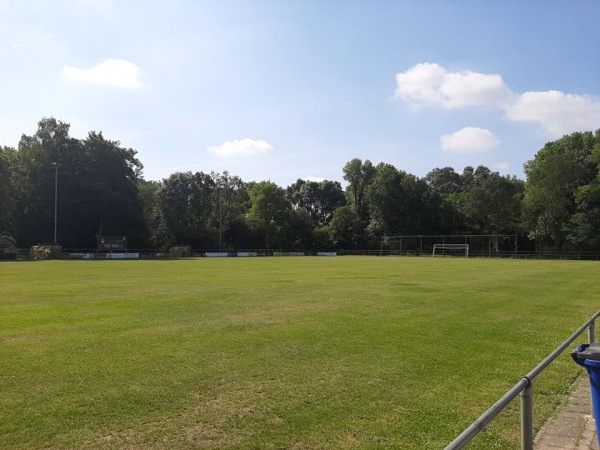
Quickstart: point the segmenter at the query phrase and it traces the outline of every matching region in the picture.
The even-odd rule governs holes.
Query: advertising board
[[[99,236],[97,241],[98,245],[98,251],[127,251],[127,236]]]

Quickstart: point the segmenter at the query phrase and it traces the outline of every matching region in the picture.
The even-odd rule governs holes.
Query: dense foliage
[[[368,160],[352,159],[342,169],[346,189],[337,181],[325,180],[321,182],[298,180],[285,189],[269,181],[246,182],[228,173],[177,172],[160,181],[145,181],[142,175],[143,168],[135,150],[123,148],[119,142],[105,139],[101,132],[91,132],[82,141],[69,136],[69,125],[53,118],[43,118],[33,136],[23,135],[17,149],[0,146],[0,238],[21,247],[54,242],[55,217],[58,243],[65,248],[95,248],[97,236],[127,236],[130,248],[167,249],[175,245],[209,249],[277,248],[298,249],[377,249],[382,236],[454,234],[516,234],[539,249],[600,251],[600,131],[575,133],[546,144],[533,159],[525,164],[526,182],[510,176],[504,176],[483,166],[466,168],[460,173],[449,167],[435,168],[422,179],[386,163],[374,164]]]

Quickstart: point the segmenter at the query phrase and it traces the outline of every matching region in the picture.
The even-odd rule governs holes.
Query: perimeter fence
[[[225,251],[221,251],[213,249],[192,249],[189,257],[226,256],[232,257],[241,256],[267,257],[272,256],[313,256],[325,254],[330,257],[334,255],[341,256],[355,255],[370,256],[397,256],[420,257],[431,257],[433,253],[410,250],[346,250],[328,251],[276,249],[244,249]],[[566,260],[600,260],[600,252],[567,251],[498,251],[490,252],[469,250],[469,257],[496,258],[531,259]],[[107,252],[99,252],[95,249],[61,249],[62,259],[106,259]],[[159,251],[152,249],[130,249],[127,253],[137,253],[139,259],[167,259],[171,258],[168,251]],[[30,250],[21,248],[7,254],[1,259],[12,260],[30,260]],[[460,254],[445,254],[436,257],[465,257]]]
[[[419,257],[432,257],[432,251],[428,248],[422,249],[385,249],[369,250],[341,249],[337,250],[289,249],[241,249],[231,250],[207,249],[191,249],[186,256],[197,257],[225,256],[229,257],[244,256],[269,257],[276,256],[334,256],[356,255],[371,256],[396,256]],[[523,251],[493,250],[487,249],[483,250],[470,247],[468,253],[468,257],[491,258],[496,258],[566,260],[591,260],[596,261],[600,260],[600,252],[568,251]],[[111,252],[100,252],[96,249],[84,248],[62,248],[61,254],[62,259],[107,259],[106,255]],[[173,257],[168,251],[162,251],[154,249],[128,249],[127,253],[137,254],[136,259],[168,259]],[[0,260],[31,260],[29,248],[21,248],[9,253],[0,254]],[[436,254],[435,258],[442,257],[465,257],[464,251],[462,254],[458,253]]]

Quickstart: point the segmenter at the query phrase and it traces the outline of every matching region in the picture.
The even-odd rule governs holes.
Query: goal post
[[[432,256],[440,255],[440,251],[441,249],[441,254],[446,255],[463,255],[468,258],[469,254],[469,244],[433,244],[433,251]]]
[[[381,238],[379,249],[381,255],[422,255],[433,256],[445,255],[449,256],[488,257],[513,257],[517,252],[517,235],[471,235],[467,234],[441,235],[392,235],[383,234]]]

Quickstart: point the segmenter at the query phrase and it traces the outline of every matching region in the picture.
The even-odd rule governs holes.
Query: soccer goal
[[[433,244],[433,252],[432,256],[440,255],[457,256],[463,256],[468,257],[469,251],[469,244]]]

